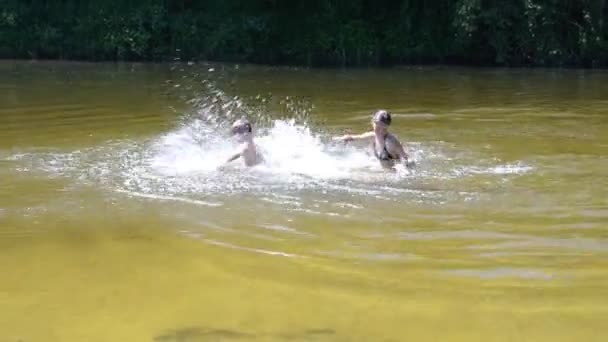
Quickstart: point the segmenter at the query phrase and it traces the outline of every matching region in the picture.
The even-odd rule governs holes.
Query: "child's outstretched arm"
[[[360,140],[370,139],[370,138],[374,137],[374,132],[366,132],[361,134],[355,135],[349,135],[351,134],[335,137],[331,140],[337,141],[341,141],[346,142]]]

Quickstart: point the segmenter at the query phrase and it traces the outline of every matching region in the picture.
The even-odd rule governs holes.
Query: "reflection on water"
[[[608,217],[605,99],[608,74],[602,72],[436,69],[320,71],[279,68],[192,65],[188,66],[29,63],[0,62],[0,114],[0,268],[9,270],[0,285],[0,304],[14,315],[0,314],[0,340],[102,340],[195,341],[244,339],[285,340],[439,340],[599,340],[605,333],[608,237],[604,230]],[[331,135],[368,130],[370,112],[379,107],[394,111],[393,131],[402,138],[419,166],[413,171],[383,172],[366,145],[331,143]],[[250,116],[265,164],[248,170],[237,162],[226,169],[217,169],[237,145],[226,133],[231,120],[244,113]]]

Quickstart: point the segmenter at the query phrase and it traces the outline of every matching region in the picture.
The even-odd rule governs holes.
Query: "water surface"
[[[35,63],[7,61],[0,63],[0,289],[0,341],[222,341],[226,340],[301,341],[575,341],[603,341],[607,333],[608,299],[608,135],[608,73],[602,71],[405,68],[344,71],[201,64],[147,65],[133,64]],[[393,111],[393,129],[419,164],[414,172],[383,173],[366,145],[331,144],[331,135],[368,130],[370,113],[379,107]],[[248,113],[267,163],[249,170],[236,163],[223,170],[217,169],[237,144],[226,134],[230,120]]]

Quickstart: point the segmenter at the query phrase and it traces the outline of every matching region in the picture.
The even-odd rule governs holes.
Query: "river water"
[[[579,70],[477,69],[428,67],[358,70],[324,70],[217,64],[105,64],[2,61],[0,71],[0,341],[228,341],[232,340],[291,341],[604,341],[608,329],[608,72]],[[332,143],[331,136],[369,130],[371,113],[381,107],[393,112],[392,132],[399,136],[418,165],[414,171],[383,172],[367,145]],[[227,133],[231,121],[242,115],[248,115],[266,163],[248,170],[238,162],[218,170],[237,145]]]

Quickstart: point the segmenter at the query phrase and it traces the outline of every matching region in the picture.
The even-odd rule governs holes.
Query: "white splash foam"
[[[348,205],[344,195],[376,200],[444,203],[450,200],[476,197],[467,189],[468,183],[459,184],[457,180],[481,174],[519,174],[527,172],[532,168],[521,163],[502,165],[486,160],[464,159],[442,151],[443,147],[430,147],[415,143],[407,145],[411,153],[420,164],[413,175],[403,169],[396,172],[384,172],[367,147],[330,143],[327,135],[295,120],[268,120],[266,125],[254,126],[255,140],[265,160],[264,164],[248,169],[238,159],[219,172],[218,168],[234,151],[238,144],[217,117],[208,118],[200,115],[183,123],[179,128],[148,141],[111,141],[104,145],[67,153],[48,152],[20,153],[12,156],[18,166],[47,172],[52,176],[72,177],[79,181],[122,191],[132,196],[167,201],[176,201],[205,206],[220,206],[234,195],[252,194],[255,201],[263,200],[270,205],[291,211],[338,216],[346,214],[332,212],[327,208],[360,209],[366,206]],[[320,205],[316,202],[321,198],[328,202]]]

